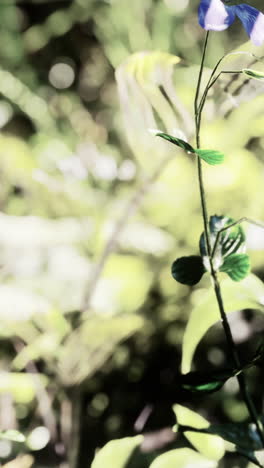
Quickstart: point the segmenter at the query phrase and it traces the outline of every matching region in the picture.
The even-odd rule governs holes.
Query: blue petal
[[[235,12],[234,7],[229,7],[224,5],[221,0],[201,0],[198,11],[199,22],[200,26],[207,30],[221,31],[227,29],[233,22],[235,18]]]
[[[247,33],[252,41],[256,46],[261,45],[264,41],[264,15],[256,9],[246,4],[242,4],[235,7],[235,13],[240,19]]]

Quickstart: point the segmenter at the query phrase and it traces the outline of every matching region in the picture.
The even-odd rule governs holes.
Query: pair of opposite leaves
[[[228,217],[215,215],[210,218],[209,226],[210,234],[210,242],[214,253],[213,258],[213,265],[215,270],[227,273],[233,281],[240,281],[245,278],[250,271],[250,263],[248,255],[244,253],[245,251],[245,235],[241,225],[234,225],[234,220]],[[200,256],[194,255],[181,257],[174,261],[172,265],[172,275],[176,281],[187,285],[192,286],[198,283],[206,271],[210,271],[210,264],[207,252],[205,240],[205,234],[203,233],[200,239]],[[181,148],[189,154],[194,154],[210,165],[214,165],[221,164],[224,159],[224,154],[218,151],[203,149],[195,149],[188,143],[180,139],[159,131],[156,135],[172,143]],[[224,231],[218,234],[224,227]],[[230,225],[230,230],[226,227]]]

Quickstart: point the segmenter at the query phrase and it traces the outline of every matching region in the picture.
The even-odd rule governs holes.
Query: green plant
[[[227,214],[208,216],[203,171],[204,162],[213,166],[224,163],[224,154],[216,150],[201,148],[201,127],[203,112],[209,92],[223,74],[245,75],[249,78],[263,80],[263,73],[246,67],[232,70],[220,69],[225,61],[232,53],[224,56],[217,62],[204,86],[203,82],[204,66],[209,36],[209,29],[218,30],[225,29],[233,21],[235,13],[240,17],[248,33],[255,44],[260,45],[264,40],[262,30],[252,32],[258,17],[262,25],[264,16],[255,9],[244,4],[205,0],[200,3],[199,16],[201,26],[207,29],[194,100],[195,130],[195,147],[183,139],[162,131],[155,131],[157,136],[184,150],[187,156],[196,158],[203,225],[204,229],[199,242],[200,255],[183,256],[175,260],[172,266],[172,275],[176,281],[189,286],[197,285],[205,273],[209,274],[212,283],[213,299],[211,290],[198,311],[203,313],[203,318],[197,313],[192,315],[184,337],[182,374],[179,378],[179,387],[192,398],[193,394],[200,394],[216,392],[231,378],[236,377],[238,382],[242,398],[247,408],[250,419],[250,424],[230,424],[216,425],[208,423],[204,418],[178,404],[173,407],[177,422],[171,431],[170,446],[146,454],[144,450],[144,435],[113,441],[107,444],[95,457],[92,468],[114,467],[170,468],[174,467],[181,468],[192,466],[216,467],[227,449],[226,443],[232,444],[234,450],[257,466],[263,466],[257,457],[256,452],[264,449],[263,421],[259,416],[248,389],[245,372],[248,368],[261,365],[264,353],[263,344],[256,348],[254,356],[245,363],[241,365],[227,316],[230,298],[233,290],[237,292],[237,308],[245,308],[255,304],[256,291],[260,285],[258,280],[250,271],[250,258],[245,252],[246,237],[241,223],[248,222],[264,229],[264,224],[246,217],[235,220]],[[221,369],[214,373],[196,371],[190,372],[191,361],[196,345],[207,330],[217,319],[220,315],[226,339],[230,361],[230,369]],[[198,337],[195,341],[190,332],[191,321],[197,326]],[[210,13],[210,19],[214,18],[217,24],[206,23],[206,17],[210,7],[216,12]],[[196,451],[187,447],[182,448],[182,434]],[[249,296],[244,299],[241,295],[248,287],[252,292],[253,302]],[[250,52],[242,52],[257,62],[262,60]],[[249,27],[245,16],[251,13],[253,26]],[[201,320],[202,330],[198,328]],[[223,272],[229,278],[223,278]],[[192,340],[196,343],[192,348]]]

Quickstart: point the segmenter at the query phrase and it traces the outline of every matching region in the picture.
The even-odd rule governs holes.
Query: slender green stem
[[[195,121],[197,127],[197,121],[199,113],[198,110],[199,106],[198,104],[202,78],[203,74],[204,64],[207,47],[208,43],[209,35],[209,31],[207,31],[205,39],[204,45],[199,73],[198,78],[195,96],[194,103]],[[198,139],[198,144],[199,142],[199,132],[196,132],[196,139]]]
[[[198,111],[201,112],[207,96],[209,89],[209,85],[211,88],[211,83],[217,70],[219,66],[222,62],[226,56],[222,56],[218,61],[213,69],[210,77],[208,82],[206,86],[199,105]]]
[[[226,70],[219,72],[214,78],[213,76],[213,72],[206,86],[202,97],[200,102],[198,112],[200,112],[200,116],[202,113],[202,111],[209,91],[214,85],[223,73],[224,74],[232,74],[236,75],[241,74],[244,72],[242,70],[236,71],[238,70],[231,71],[227,70],[225,71]]]
[[[212,71],[208,82],[205,88],[204,92],[200,101],[199,106],[198,105],[198,97],[196,94],[195,101],[195,107],[198,107],[195,113],[196,115],[198,111],[201,113],[206,100],[207,94],[210,89],[215,83],[221,75],[223,73],[233,73],[237,74],[238,73],[242,74],[242,70],[236,71],[238,72],[232,71],[221,71],[215,78],[215,74],[217,70],[223,61],[227,58],[231,56],[238,55],[248,55],[254,58],[254,60],[251,64],[251,66],[255,63],[259,61],[263,62],[263,58],[261,57],[256,56],[256,55],[246,51],[236,51],[238,52],[233,52],[223,55],[218,61]],[[202,62],[204,62],[204,53],[203,55]],[[199,90],[200,88],[200,83],[199,85]],[[198,90],[198,85],[197,88]]]
[[[213,262],[212,247],[210,243],[210,233],[208,221],[208,217],[206,199],[203,180],[202,165],[201,159],[197,156],[198,168],[198,178],[202,212],[206,247],[210,268],[210,273],[213,283],[214,290],[227,342],[232,359],[235,367],[240,368],[241,366],[229,323],[227,317],[224,307],[220,284],[217,275]],[[207,31],[203,50],[201,64],[198,77],[194,103],[196,134],[196,142],[197,148],[200,148],[200,133],[202,112],[208,91],[208,85],[210,85],[210,79],[199,104],[199,97],[204,67],[204,64],[208,41],[209,33]],[[264,437],[258,418],[255,406],[248,392],[244,375],[242,372],[237,377],[242,397],[247,407],[250,416],[255,426],[263,446],[264,448]],[[215,251],[215,247],[214,245],[213,254]],[[214,75],[212,73],[211,78],[212,79]],[[215,72],[217,67],[215,67],[214,72]]]
[[[197,158],[198,178],[199,182],[200,196],[202,211],[204,227],[205,240],[205,244],[207,255],[210,260],[211,257],[211,247],[209,233],[209,228],[208,217],[206,201],[204,188],[203,177],[202,166],[202,162],[201,160],[198,156]],[[196,148],[199,148],[198,144]],[[211,261],[210,264],[211,266]]]
[[[194,103],[195,121],[196,131],[196,147],[200,149],[200,136],[201,116],[201,112],[199,109],[199,97],[204,66],[205,57],[208,43],[209,35],[209,31],[207,31],[203,50],[201,63],[198,78],[196,91]],[[205,238],[206,249],[208,257],[212,256],[211,255],[211,249],[209,233],[208,217],[207,210],[205,194],[204,189],[202,169],[202,164],[201,159],[197,156],[198,174],[200,193],[201,204],[203,217]]]

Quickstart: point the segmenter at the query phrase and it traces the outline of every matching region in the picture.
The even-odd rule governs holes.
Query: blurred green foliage
[[[203,34],[197,23],[196,10],[198,3],[185,0],[110,0],[61,0],[2,0],[0,7],[0,181],[0,337],[1,341],[0,430],[18,430],[26,437],[25,442],[10,439],[0,440],[0,457],[3,468],[50,467],[90,467],[96,449],[112,439],[133,436],[135,424],[144,407],[151,402],[154,408],[146,427],[149,431],[168,426],[175,419],[170,404],[177,401],[177,378],[181,357],[181,345],[187,320],[191,313],[183,348],[183,365],[186,372],[191,366],[214,368],[225,362],[225,341],[217,325],[209,330],[216,319],[210,297],[208,276],[195,289],[176,284],[170,273],[170,264],[178,257],[198,252],[198,241],[202,228],[194,158],[153,135],[148,129],[157,129],[194,142],[193,100]],[[237,219],[244,215],[263,220],[264,200],[261,196],[263,184],[263,85],[245,76],[233,80],[226,75],[213,89],[206,107],[202,135],[203,147],[218,150],[226,155],[225,163],[217,168],[206,166],[204,173],[210,213],[224,214]],[[208,419],[242,421],[248,418],[234,384],[227,384],[221,392],[203,401],[187,402],[200,412],[203,407]],[[228,310],[263,308],[263,284],[255,277],[250,277],[253,285],[232,285],[231,293],[226,279]],[[256,339],[253,332],[261,332],[257,313],[234,313],[232,323],[242,352],[254,352]],[[245,43],[245,34],[236,24],[232,30],[211,36],[206,77],[219,56]],[[260,253],[264,247],[262,231],[256,227],[245,226],[253,272],[263,279],[263,263]],[[169,453],[153,463],[153,467],[181,466],[187,460],[207,466],[201,456],[189,448],[181,448],[177,460]],[[260,400],[263,389],[259,383],[260,369],[251,371],[251,392]],[[228,67],[253,68],[250,56],[230,57]],[[236,458],[230,457],[225,462],[228,468]],[[257,64],[256,69],[263,72],[263,64]],[[256,50],[247,43],[244,49]],[[134,448],[139,439],[131,439]]]

